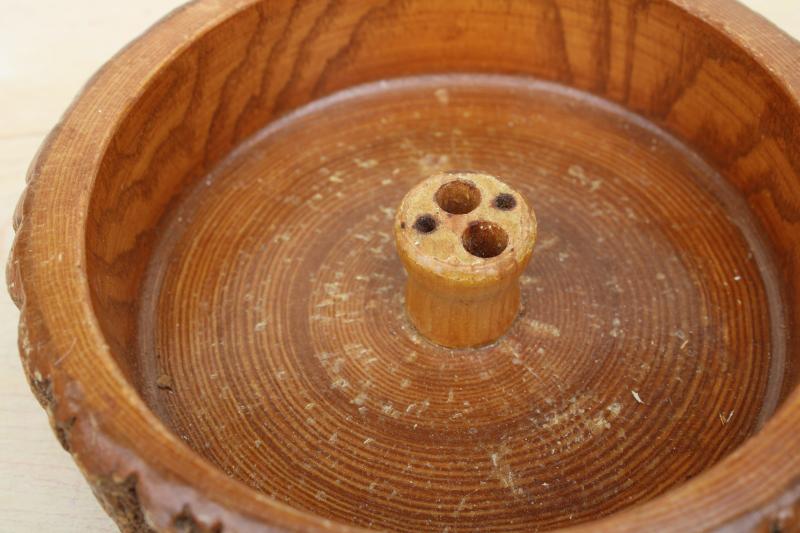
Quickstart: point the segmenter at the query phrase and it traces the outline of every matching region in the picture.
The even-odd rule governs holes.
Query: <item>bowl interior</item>
[[[342,522],[394,530],[442,529],[468,524],[527,530],[575,524],[650,498],[700,473],[754,433],[775,408],[783,374],[781,329],[764,309],[782,312],[774,263],[740,197],[694,154],[620,108],[565,88],[520,78],[469,75],[409,78],[361,87],[331,97],[276,122],[238,150],[178,201],[161,227],[140,303],[139,341],[144,393],[149,403],[188,445],[233,477],[284,502]],[[404,276],[391,239],[394,209],[406,191],[428,174],[451,168],[490,169],[520,191],[535,208],[542,225],[535,259],[522,279],[524,311],[510,332],[496,344],[479,350],[446,350],[421,339],[403,314]]]
[[[332,13],[313,1],[296,13],[272,1],[246,6],[194,41],[153,76],[118,126],[92,192],[86,243],[93,304],[110,348],[124,374],[169,429],[230,477],[294,507],[350,525],[412,531],[482,526],[510,530],[546,529],[592,520],[655,497],[708,469],[758,431],[797,383],[797,350],[786,337],[796,315],[796,278],[787,259],[798,239],[753,182],[766,177],[785,185],[786,202],[800,202],[792,150],[798,128],[780,87],[735,45],[673,5],[653,2],[645,8],[614,4],[605,34],[594,22],[601,13],[592,1],[554,9],[548,3],[522,2],[507,6],[409,2],[392,10],[357,2]],[[541,235],[522,283],[523,312],[506,337],[483,350],[447,351],[420,338],[403,316],[403,272],[391,240],[394,209],[409,188],[435,171],[473,168],[497,175],[521,192],[537,213]]]

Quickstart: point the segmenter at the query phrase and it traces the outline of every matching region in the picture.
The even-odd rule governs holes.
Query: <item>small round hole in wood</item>
[[[454,214],[466,214],[477,208],[481,201],[481,194],[478,188],[472,183],[468,181],[459,179],[446,183],[439,188],[435,195],[435,199],[440,208],[449,213]]]
[[[477,221],[469,224],[462,236],[462,242],[465,249],[472,255],[483,258],[491,258],[500,255],[506,248],[508,244],[508,235],[504,229],[498,225],[487,221]]]
[[[515,208],[517,203],[515,198],[512,194],[506,193],[501,193],[496,196],[493,203],[494,207],[503,210],[507,211],[511,210]]]
[[[420,233],[427,234],[435,231],[437,227],[437,223],[435,218],[429,214],[425,214],[419,216],[414,223],[413,228]]]

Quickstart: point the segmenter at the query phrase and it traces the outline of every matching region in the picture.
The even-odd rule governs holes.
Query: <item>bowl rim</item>
[[[56,435],[78,464],[101,502],[117,520],[142,519],[155,529],[170,529],[180,517],[202,528],[244,531],[264,528],[360,531],[364,529],[321,518],[269,497],[224,474],[171,432],[142,400],[113,359],[93,310],[88,280],[85,237],[90,191],[111,137],[136,100],[138,93],[159,71],[186,50],[192,41],[262,0],[196,0],[173,11],[116,54],[88,82],[44,142],[29,169],[26,187],[14,217],[15,239],[6,274],[10,292],[20,311],[19,350],[30,386],[48,414]],[[800,453],[790,453],[800,449],[800,387],[795,388],[762,429],[714,466],[653,499],[570,529],[576,531],[656,529],[660,530],[753,529],[800,506]],[[800,114],[800,44],[768,21],[734,0],[659,0],[677,7],[756,61],[785,92]],[[129,507],[122,518],[110,509],[117,501]],[[123,80],[114,76],[121,67],[127,74]]]

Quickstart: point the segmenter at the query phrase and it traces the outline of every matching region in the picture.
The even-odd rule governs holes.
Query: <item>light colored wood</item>
[[[22,186],[21,177],[40,142],[75,93],[98,65],[175,2],[160,0],[143,2],[6,2],[0,22],[0,136],[0,170],[3,219],[8,220]],[[3,295],[0,310],[2,314],[2,357],[0,398],[3,407],[0,431],[0,513],[3,528],[13,531],[108,531],[112,526],[97,504],[68,455],[60,450],[41,410],[30,395],[19,364],[15,342],[16,311]],[[776,15],[775,22],[800,35],[800,16],[791,1],[752,1],[752,8]],[[2,245],[6,250],[10,243],[10,226],[5,226]]]
[[[414,187],[404,198],[395,216],[394,235],[398,252],[408,274],[405,305],[411,322],[423,336],[440,345],[454,348],[477,347],[493,342],[508,330],[518,313],[520,299],[519,278],[528,264],[536,237],[536,218],[523,196],[493,176],[477,172],[453,171],[433,176]]]

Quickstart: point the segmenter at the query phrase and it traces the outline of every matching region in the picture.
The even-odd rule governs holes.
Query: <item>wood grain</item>
[[[31,182],[17,219],[19,233],[8,272],[13,297],[22,308],[20,348],[35,394],[48,409],[59,438],[78,461],[106,507],[125,529],[213,528],[254,529],[261,523],[284,528],[345,529],[347,524],[437,528],[451,520],[458,492],[474,482],[456,475],[463,450],[457,446],[439,455],[442,488],[430,495],[421,487],[394,499],[385,494],[365,509],[367,482],[351,472],[349,489],[308,493],[317,481],[293,484],[304,456],[278,451],[313,426],[290,421],[297,400],[284,396],[266,431],[277,444],[261,452],[246,432],[248,415],[232,409],[249,389],[285,394],[271,380],[253,389],[241,378],[279,380],[278,352],[246,350],[226,354],[222,341],[228,326],[241,343],[256,337],[235,331],[254,317],[244,302],[245,285],[226,291],[227,283],[253,283],[273,268],[275,253],[308,254],[305,266],[320,265],[323,250],[275,242],[250,272],[232,268],[258,235],[271,234],[269,226],[248,227],[278,215],[306,217],[307,230],[338,227],[291,204],[267,212],[275,198],[247,181],[236,204],[236,180],[256,176],[245,169],[224,180],[219,160],[259,129],[292,131],[296,107],[361,83],[400,77],[462,72],[533,76],[573,86],[622,104],[685,142],[694,152],[666,145],[677,157],[619,157],[648,138],[669,139],[649,126],[586,95],[557,89],[549,92],[588,107],[585,118],[555,105],[579,127],[539,131],[523,125],[484,151],[462,151],[496,164],[514,186],[530,185],[536,173],[516,174],[527,164],[515,142],[524,138],[563,143],[537,154],[558,165],[548,217],[570,244],[613,225],[614,219],[589,227],[558,222],[575,196],[557,186],[594,187],[594,173],[627,186],[607,201],[628,198],[633,215],[608,242],[608,267],[639,266],[627,279],[638,306],[617,305],[637,329],[621,338],[641,341],[620,355],[650,365],[640,378],[667,395],[666,376],[696,368],[669,367],[681,345],[652,328],[684,325],[693,333],[706,317],[720,327],[702,331],[697,363],[709,363],[694,381],[679,381],[688,403],[659,409],[645,425],[651,431],[689,425],[670,434],[701,445],[679,466],[649,469],[648,452],[675,461],[668,439],[640,440],[624,470],[651,487],[639,500],[680,484],[663,497],[585,526],[589,528],[652,529],[791,527],[799,459],[786,451],[797,445],[798,345],[792,334],[800,312],[798,262],[798,111],[797,44],[734,3],[710,0],[694,3],[605,1],[513,2],[508,4],[391,2],[385,4],[198,2],[182,9],[123,52],[93,80],[49,140],[30,173]],[[592,453],[558,463],[585,482],[546,491],[541,515],[507,494],[517,466],[542,464],[535,447],[488,412],[480,417],[522,439],[474,464],[500,472],[485,489],[487,508],[462,518],[464,527],[484,523],[507,529],[596,519],[631,503],[619,485],[581,465]],[[374,112],[392,104],[392,86],[365,92],[361,115],[371,132],[359,132],[356,109],[348,115],[357,152],[384,149],[394,128],[377,129]],[[685,288],[688,301],[647,309],[656,288],[647,262],[686,252],[680,269],[662,272],[670,290]],[[228,360],[224,383],[235,391],[208,398],[211,423],[196,423],[198,386],[211,378],[202,363]],[[581,329],[559,343],[561,349],[592,331],[571,298],[561,303],[571,284],[534,312],[563,312],[563,325]],[[333,317],[337,335],[313,334],[300,344],[280,342],[301,331],[264,325],[279,351],[343,337],[355,328]],[[451,86],[453,94],[472,88],[478,115],[496,119],[502,112],[483,110],[497,85],[469,75]],[[378,175],[357,165],[351,217],[369,216],[365,203]],[[252,489],[245,470],[223,470],[238,457],[261,458],[274,474]],[[222,322],[221,329],[182,329],[173,311]],[[368,463],[371,473],[391,476],[401,446]],[[326,168],[349,167],[347,146],[327,145],[330,133],[315,139],[327,149],[316,157],[345,152]],[[741,406],[740,417],[726,415],[708,426],[708,410],[724,400]],[[618,388],[597,379],[598,404],[576,407],[593,416]],[[284,282],[273,278],[263,289],[281,293],[265,302],[277,306],[303,267]],[[258,163],[252,157],[269,148],[253,142],[238,150],[227,162]],[[164,229],[181,208],[204,215],[185,220],[185,228],[164,237]],[[328,412],[354,409],[339,390],[325,388]],[[381,428],[380,417],[359,426],[329,414],[328,422],[353,432]],[[396,115],[413,125],[414,77]],[[508,106],[548,100],[531,88],[515,93]],[[376,452],[350,446],[334,449],[337,456],[368,460]],[[417,125],[406,134],[433,147],[443,142]],[[282,174],[268,182],[275,188],[303,183],[303,175]],[[380,307],[382,328],[399,324],[389,302]],[[209,263],[180,260],[186,250],[224,260]],[[653,401],[636,388],[626,400],[633,408]],[[412,172],[386,191],[400,199]],[[308,320],[312,312],[291,305],[291,320]],[[592,157],[570,173],[567,156]],[[609,435],[603,431],[588,441],[596,452]],[[500,413],[526,415],[527,407],[501,406]],[[533,490],[534,472],[523,471],[524,490]],[[493,142],[498,133],[464,121]],[[450,161],[417,155],[417,160],[433,166]],[[505,372],[524,385],[524,367]],[[614,124],[636,125],[634,133],[614,132]],[[268,165],[295,165],[277,153]],[[634,246],[664,247],[648,257]],[[321,182],[315,173],[299,200]],[[221,293],[204,307],[203,290]],[[626,120],[590,119],[602,111]],[[438,497],[446,498],[442,508],[423,509]],[[628,165],[641,174],[611,176]],[[430,421],[446,413],[431,402]],[[743,441],[765,422],[779,401],[781,406],[756,435]],[[456,157],[453,146],[429,153]],[[613,366],[596,375],[620,379]],[[476,400],[496,388],[476,386]],[[366,257],[347,266],[362,273]],[[607,286],[597,297],[610,298],[616,292]],[[396,164],[408,166],[413,147]],[[596,268],[582,280],[599,282]],[[579,137],[605,125],[598,137]],[[565,274],[560,264],[542,272]],[[207,176],[218,176],[201,195]],[[383,361],[397,353],[387,344]],[[355,217],[340,235],[351,235]],[[198,290],[170,298],[188,286]],[[536,344],[522,336],[525,351]]]
[[[650,498],[704,471],[755,433],[774,409],[783,368],[770,368],[775,330],[762,310],[776,304],[774,269],[742,207],[720,177],[678,146],[622,110],[555,87],[507,78],[469,76],[409,79],[361,88],[282,120],[221,165],[183,201],[160,232],[140,317],[142,359],[153,358],[149,402],[188,444],[229,475],[277,499],[341,522],[397,531],[489,528],[509,530],[547,529],[585,521]],[[404,317],[403,268],[391,247],[396,206],[432,161],[446,168],[494,168],[512,188],[533,201],[542,223],[538,250],[522,281],[523,313],[499,342],[480,350],[453,351],[431,345]]]
[[[15,205],[25,185],[25,171],[45,137],[86,81],[111,55],[179,3],[175,0],[142,0],[135,3],[77,0],[67,3],[49,0],[34,3],[4,1],[0,27],[0,182],[0,257],[6,258],[13,239],[12,218]],[[53,434],[44,412],[31,394],[21,366],[17,341],[18,310],[4,292],[0,297],[0,468],[0,531],[49,531],[55,533],[103,533],[116,530],[113,522],[101,508],[71,456],[63,452]]]

